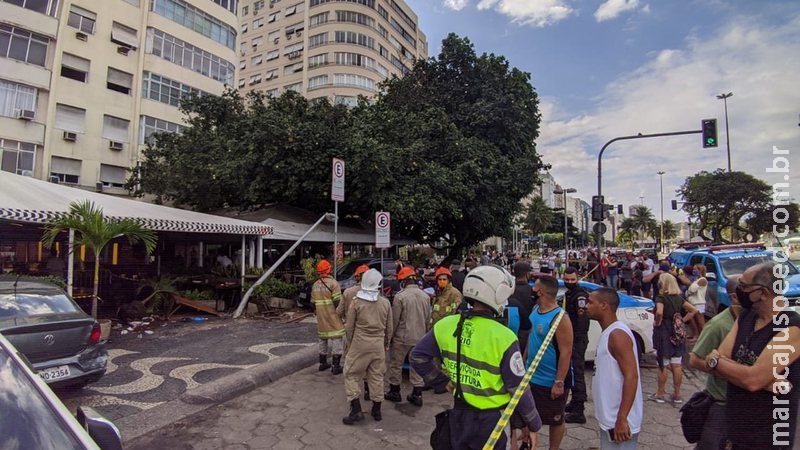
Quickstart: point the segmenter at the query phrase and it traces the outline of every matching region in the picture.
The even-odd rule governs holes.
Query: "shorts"
[[[704,303],[700,304],[693,304],[693,306],[697,309],[699,313],[704,315],[706,311],[706,304]]]
[[[667,366],[671,364],[676,365],[681,365],[682,363],[682,357],[672,357],[670,358],[664,358],[662,361],[662,365],[663,367]]]
[[[560,425],[564,423],[564,417],[567,398],[569,394],[569,390],[565,388],[564,394],[554,399],[551,398],[551,388],[532,384],[530,385],[534,399],[536,408],[544,425]]]
[[[510,419],[510,426],[512,430],[522,429],[526,427],[527,425],[522,417],[515,408]]]

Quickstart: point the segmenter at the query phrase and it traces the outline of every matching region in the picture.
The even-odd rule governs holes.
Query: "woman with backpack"
[[[674,390],[669,399],[675,404],[683,403],[680,392],[682,377],[682,357],[686,350],[686,334],[684,322],[689,321],[697,313],[697,309],[681,295],[681,291],[674,276],[662,276],[658,278],[659,294],[655,300],[656,304],[655,318],[653,334],[653,343],[657,353],[657,360],[659,367],[657,383],[657,392],[648,398],[658,403],[665,403],[666,399],[665,387],[667,379],[667,369],[672,373]]]

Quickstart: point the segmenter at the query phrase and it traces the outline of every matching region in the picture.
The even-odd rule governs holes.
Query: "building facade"
[[[274,97],[292,89],[309,98],[327,97],[336,104],[355,105],[359,94],[369,97],[377,93],[380,82],[394,75],[401,76],[408,72],[417,58],[427,58],[428,53],[426,37],[420,29],[417,15],[401,0],[254,0],[240,3],[240,49],[238,87],[242,92],[261,91]]]
[[[3,170],[111,193],[122,193],[131,167],[135,166],[146,143],[156,131],[180,132],[184,117],[178,108],[181,97],[188,94],[220,94],[235,82],[238,37],[237,0],[0,0],[0,144]]]

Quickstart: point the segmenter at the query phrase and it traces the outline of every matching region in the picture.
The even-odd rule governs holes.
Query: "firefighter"
[[[354,274],[355,284],[352,286],[344,290],[342,294],[342,300],[335,309],[343,323],[345,321],[347,309],[350,307],[355,299],[357,293],[360,288],[362,274],[369,270],[369,266],[362,264],[356,268]]]
[[[436,324],[438,321],[447,316],[455,313],[463,298],[462,294],[451,284],[452,275],[450,270],[445,267],[439,267],[435,272],[436,285],[435,288],[435,295],[433,299],[433,310],[431,316],[432,324]]]
[[[429,296],[417,285],[417,275],[412,267],[404,267],[399,271],[398,276],[402,289],[395,297],[392,306],[393,329],[394,329],[390,347],[390,360],[387,375],[389,383],[389,392],[384,396],[388,400],[394,402],[402,401],[400,386],[402,378],[402,368],[406,357],[417,342],[427,331],[427,327],[430,322],[430,303]],[[411,368],[408,374],[414,391],[406,397],[408,401],[417,406],[422,406],[422,392],[424,384],[423,379]]]
[[[361,287],[352,306],[347,311],[345,329],[346,327],[347,340],[350,344],[345,361],[345,390],[350,406],[350,413],[343,418],[343,423],[349,425],[364,419],[359,397],[361,384],[365,377],[370,387],[372,406],[371,414],[374,420],[381,421],[381,405],[383,398],[385,363],[385,353],[389,348],[390,339],[393,333],[392,312],[389,300],[380,295],[380,285],[383,277],[378,270],[370,269],[362,277]]]
[[[311,292],[311,299],[314,306],[317,319],[317,325],[319,340],[319,371],[324,371],[331,367],[331,374],[337,375],[342,373],[341,358],[343,351],[343,339],[345,335],[344,323],[336,313],[336,307],[342,296],[338,282],[331,276],[332,266],[327,260],[322,260],[317,263],[316,269],[320,278],[313,284]],[[327,362],[328,355],[331,355],[332,365]]]

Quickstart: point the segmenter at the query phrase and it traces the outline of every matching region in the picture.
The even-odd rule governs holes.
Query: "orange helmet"
[[[397,276],[398,280],[403,280],[409,277],[417,276],[413,268],[409,267],[404,267],[398,272]]]
[[[362,264],[355,269],[354,276],[357,277],[361,275],[369,270],[369,268],[367,265],[363,264]]]
[[[322,275],[328,275],[332,272],[332,267],[329,261],[323,259],[318,262],[316,268],[317,272]]]
[[[446,267],[443,267],[443,266],[438,268],[435,272],[435,277],[437,278],[441,275],[445,275],[449,278],[452,278],[452,274],[450,270]]]

